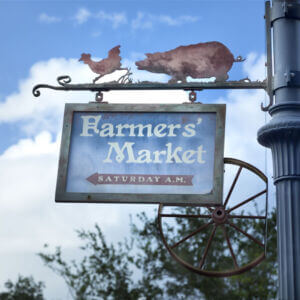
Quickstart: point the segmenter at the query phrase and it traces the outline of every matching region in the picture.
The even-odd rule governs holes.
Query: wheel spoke
[[[262,247],[264,247],[264,244],[262,243],[254,237],[238,227],[234,224],[230,222],[227,222],[230,226],[234,228],[238,231],[245,235],[246,236],[250,239],[254,241],[256,243]]]
[[[243,205],[244,205],[249,202],[258,197],[267,192],[267,189],[264,190],[249,198],[233,207],[226,212],[229,213],[234,210],[238,208]]]
[[[171,246],[171,250],[172,249],[176,247],[185,241],[198,233],[213,223],[213,221],[211,221],[208,223],[203,225],[193,232],[189,234],[179,241]]]
[[[238,179],[243,167],[241,166],[240,166],[232,184],[227,196],[225,202],[224,201],[224,206],[225,208],[227,204],[232,193]]]
[[[183,214],[160,214],[161,217],[172,217],[189,218],[211,218],[211,215],[205,215],[199,214],[195,215]]]
[[[208,212],[213,212],[214,210],[214,209],[208,206],[205,207],[210,211]]]
[[[222,227],[224,234],[226,240],[231,254],[234,264],[236,269],[240,268],[239,267],[237,263],[236,257],[233,251],[231,243],[227,233],[227,231],[224,225]]]
[[[266,216],[252,216],[236,215],[228,215],[228,218],[232,218],[247,219],[266,219]]]
[[[202,257],[199,264],[199,265],[200,270],[203,266],[207,255],[214,236],[216,231],[217,225],[214,225],[214,227],[212,231],[207,244]]]

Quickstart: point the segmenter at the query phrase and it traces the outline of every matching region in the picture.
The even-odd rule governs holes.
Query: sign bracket
[[[92,83],[74,84],[71,83],[72,80],[70,76],[65,75],[57,77],[58,86],[43,84],[35,85],[32,92],[35,97],[39,97],[41,93],[40,89],[44,88],[63,91],[87,91],[96,92],[95,102],[103,102],[103,92],[122,90],[179,90],[190,91],[189,98],[192,103],[196,101],[195,91],[199,91],[211,89],[215,90],[222,89],[259,89],[268,90],[267,81],[252,81],[247,78],[237,81],[211,82],[197,82],[175,83],[169,83],[149,82],[147,81],[135,83],[130,82],[128,83],[120,83],[116,81],[106,83],[96,84]]]

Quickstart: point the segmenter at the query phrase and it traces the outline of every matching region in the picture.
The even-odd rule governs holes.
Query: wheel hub
[[[212,213],[212,220],[217,224],[224,224],[227,220],[227,214],[224,207],[222,206],[218,206]]]

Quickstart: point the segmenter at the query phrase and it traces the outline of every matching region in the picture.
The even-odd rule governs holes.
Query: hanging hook
[[[197,100],[197,95],[195,91],[193,90],[191,90],[189,94],[189,100],[192,104],[193,103]]]
[[[103,98],[104,96],[102,92],[100,91],[99,90],[96,94],[95,99],[96,102],[101,102],[99,103],[103,102]]]

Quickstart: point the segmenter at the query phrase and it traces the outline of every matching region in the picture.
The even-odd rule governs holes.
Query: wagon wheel
[[[247,163],[236,159],[228,158],[224,158],[224,164],[225,174],[227,177],[227,168],[233,168],[237,169],[231,185],[222,205],[217,206],[195,207],[185,207],[183,213],[181,208],[177,207],[172,209],[177,211],[173,213],[162,212],[172,207],[160,204],[158,212],[158,218],[159,228],[163,242],[167,249],[174,259],[188,269],[202,275],[217,277],[223,277],[236,275],[249,270],[261,262],[265,257],[267,221],[267,200],[268,190],[267,177],[259,170],[253,166]],[[240,199],[240,194],[236,203],[233,198],[234,190],[240,192],[237,188],[239,187],[238,180],[242,181],[241,177],[241,173],[252,174],[246,177],[247,185],[251,183],[247,178],[253,178],[257,181],[253,188],[259,188],[259,192],[250,191],[252,196]],[[249,204],[255,204],[254,207],[257,211],[257,206],[263,204],[265,212],[263,215],[257,212],[253,213],[235,213]]]

